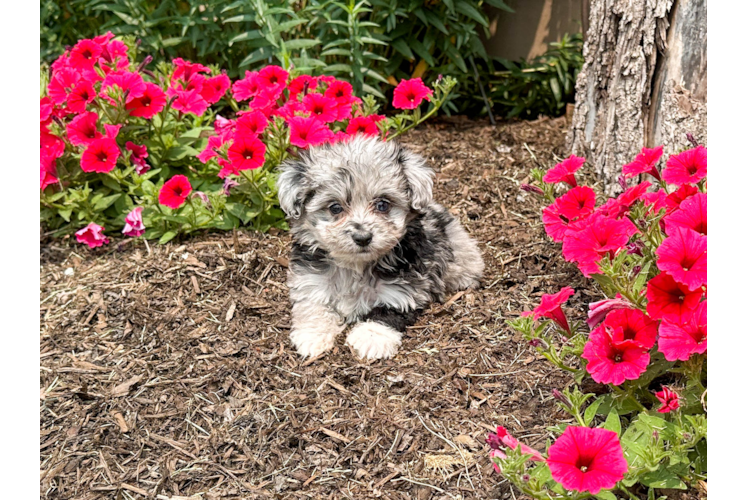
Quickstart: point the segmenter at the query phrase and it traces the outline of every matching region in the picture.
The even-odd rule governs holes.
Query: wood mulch
[[[544,450],[548,436],[546,427],[567,418],[555,405],[550,393],[571,383],[571,377],[553,368],[504,323],[536,305],[541,294],[568,284],[576,289],[570,309],[597,297],[590,282],[559,257],[560,249],[545,237],[539,217],[540,202],[518,189],[534,166],[548,167],[564,154],[565,118],[489,125],[459,120],[441,121],[410,133],[403,141],[428,159],[437,172],[434,197],[453,211],[478,241],[488,264],[481,289],[456,294],[444,304],[434,304],[406,336],[395,359],[367,363],[357,360],[341,337],[332,353],[311,362],[300,359],[288,341],[290,318],[285,282],[289,241],[288,234],[221,233],[163,245],[118,240],[93,251],[68,241],[44,241],[41,246],[40,319],[40,496],[52,499],[101,499],[390,498],[520,498],[505,480],[493,472],[484,439],[487,432],[502,424],[527,444]]]

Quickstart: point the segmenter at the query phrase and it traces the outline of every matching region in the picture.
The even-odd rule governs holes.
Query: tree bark
[[[663,144],[666,155],[688,147],[686,133],[690,131],[700,143],[706,143],[706,66],[706,0],[591,0],[589,26],[584,49],[585,64],[577,79],[575,111],[566,144],[574,155],[585,156],[603,182],[607,194],[612,195],[620,191],[617,178],[623,165],[632,161],[642,148]]]

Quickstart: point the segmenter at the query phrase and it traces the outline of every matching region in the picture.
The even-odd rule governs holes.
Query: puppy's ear
[[[432,200],[433,180],[434,172],[427,164],[425,159],[405,148],[399,146],[398,159],[407,182],[411,206],[415,210],[420,211],[425,209]]]
[[[311,185],[307,176],[307,166],[302,157],[298,160],[285,162],[281,168],[281,172],[277,182],[279,202],[282,209],[287,215],[295,219],[299,218],[303,211],[303,206],[304,200],[311,189]]]

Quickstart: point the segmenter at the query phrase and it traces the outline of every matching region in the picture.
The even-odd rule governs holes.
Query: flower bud
[[[655,441],[658,440],[659,436],[659,434],[655,429],[652,433],[652,436]]]
[[[683,435],[683,440],[686,441],[690,441],[692,437],[690,433],[686,432],[684,432]]]
[[[540,339],[536,338],[529,340],[529,345],[533,347],[536,347],[540,345]]]
[[[238,186],[239,186],[239,183],[228,177],[224,178],[223,192],[225,196],[229,196],[231,188]]]
[[[528,184],[521,184],[520,189],[526,192],[533,193],[541,195],[545,194],[544,193],[539,187],[530,185]]]
[[[207,196],[204,192],[196,191],[194,191],[192,195],[193,198],[199,198],[209,209],[211,206],[210,202]]]
[[[641,271],[642,267],[638,265],[633,267],[632,270],[632,277],[636,277]]]
[[[552,394],[552,395],[555,399],[569,407],[573,406],[572,405],[568,398],[566,396],[556,389],[553,389]]]
[[[144,59],[138,66],[136,72],[140,73],[141,72],[142,72],[149,63],[153,61],[153,57],[151,55],[147,55]]]
[[[687,140],[692,144],[694,148],[699,146],[699,144],[691,133],[687,133],[686,136]]]
[[[631,242],[626,245],[626,250],[628,254],[642,256],[642,251],[644,247],[644,243],[640,240],[635,241]]]
[[[522,481],[525,482],[529,482],[531,478],[529,474],[523,474],[522,477]]]
[[[621,175],[617,179],[619,184],[625,192],[626,188],[627,190],[627,184],[625,176]]]

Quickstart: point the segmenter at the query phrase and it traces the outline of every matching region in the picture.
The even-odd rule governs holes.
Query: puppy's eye
[[[384,213],[390,210],[390,204],[388,201],[384,200],[378,200],[376,203],[375,207],[377,211]]]
[[[336,215],[340,214],[343,210],[343,208],[340,204],[336,203],[332,203],[328,208],[331,214]]]

